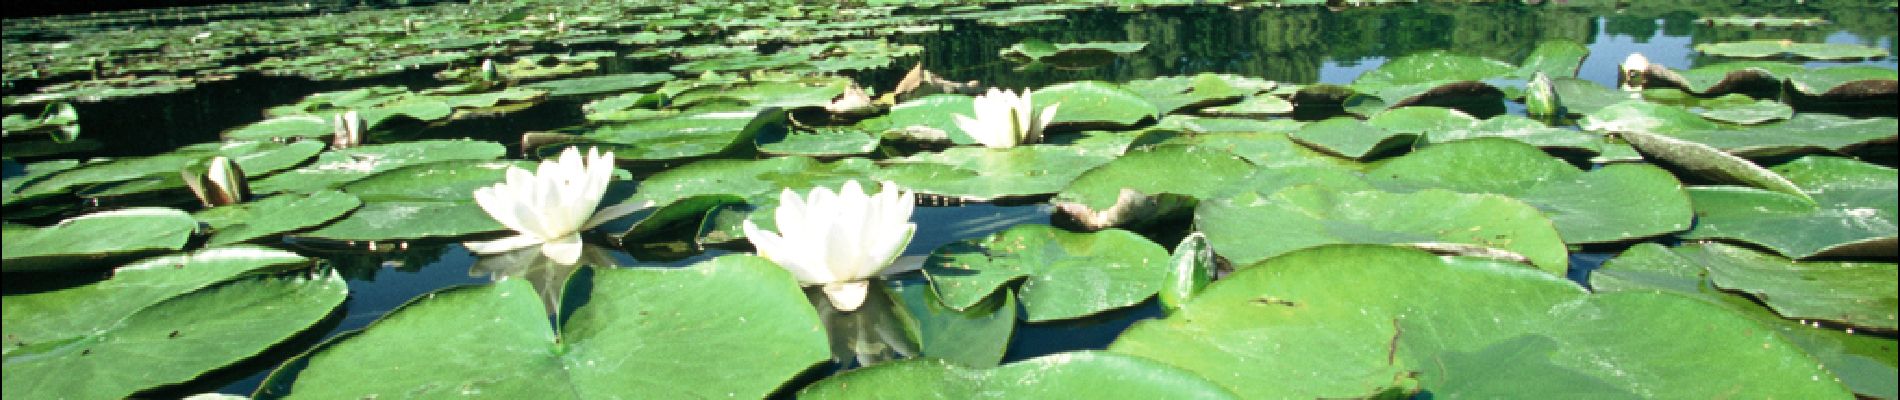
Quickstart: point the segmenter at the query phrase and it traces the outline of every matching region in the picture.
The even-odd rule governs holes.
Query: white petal
[[[638,211],[652,207],[656,203],[649,201],[637,203],[631,202],[627,202],[600,209],[582,226],[582,229],[590,229],[604,223]]]
[[[542,243],[541,239],[526,235],[514,235],[507,237],[491,241],[465,242],[463,244],[469,251],[479,254],[494,254],[503,253]]]
[[[523,223],[523,219],[533,217],[516,214],[519,208],[514,205],[515,199],[509,196],[507,186],[499,185],[477,189],[474,194],[475,201],[487,214],[507,228],[519,233],[531,235],[531,230],[528,225]]]
[[[953,114],[955,124],[973,140],[986,147],[993,148],[1005,148],[1010,147],[1006,139],[998,135],[998,131],[992,129],[981,121],[958,114]]]
[[[821,267],[817,268],[815,264],[804,259],[806,253],[804,249],[787,245],[786,239],[775,233],[760,229],[751,221],[744,221],[742,227],[748,238],[763,257],[768,258],[790,273],[802,284],[821,284],[834,281],[829,271]]]
[[[862,306],[868,294],[869,281],[858,280],[860,281],[843,282],[824,285],[822,290],[835,308],[841,311],[851,312]]]
[[[1046,127],[1053,119],[1060,103],[1050,105],[1044,108],[1037,118],[1033,122],[1031,135],[1033,138],[1028,142],[1042,142],[1043,132]]]
[[[578,234],[570,234],[542,244],[542,248],[543,254],[557,263],[564,265],[571,265],[578,261],[583,249],[583,243]]]

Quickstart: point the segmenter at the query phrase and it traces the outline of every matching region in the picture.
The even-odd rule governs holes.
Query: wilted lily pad
[[[1045,225],[1020,225],[987,237],[949,244],[936,250],[924,263],[924,270],[935,290],[950,308],[962,310],[977,304],[999,288],[1020,278],[1024,280],[1018,297],[1024,306],[1026,320],[1033,322],[1075,318],[1136,304],[1155,294],[1165,274],[1168,255],[1164,248],[1134,233],[1121,230],[1108,230],[1090,233],[1072,233]]]
[[[1254,173],[1256,167],[1244,158],[1214,146],[1196,145],[1165,145],[1139,151],[1132,151],[1113,161],[1085,172],[1057,194],[1052,202],[1086,226],[1092,228],[1123,225],[1168,214],[1182,198],[1193,199],[1207,198]]]
[[[504,280],[491,285],[450,289],[427,294],[392,312],[360,332],[309,356],[309,366],[297,375],[291,394],[319,398],[376,396],[380,394],[455,395],[470,393],[502,397],[583,398],[633,393],[662,397],[765,396],[805,369],[828,357],[825,335],[813,310],[790,275],[766,259],[748,256],[726,256],[683,269],[596,269],[588,299],[554,328],[532,286],[521,280]]]
[[[1345,192],[1330,188],[1309,185],[1291,187],[1271,194],[1243,193],[1232,197],[1202,202],[1195,212],[1196,226],[1201,228],[1216,253],[1238,265],[1249,264],[1300,249],[1330,244],[1355,243],[1412,245],[1453,244],[1500,250],[1520,256],[1536,267],[1560,277],[1567,269],[1567,252],[1557,230],[1539,210],[1519,200],[1492,194],[1467,194],[1435,189],[1402,194],[1373,191]]]
[[[166,208],[130,208],[89,214],[68,219],[49,227],[10,229],[6,232],[3,269],[7,272],[56,269],[93,264],[149,253],[181,249],[198,227],[196,220],[182,211]]]
[[[972,369],[935,359],[906,360],[849,372],[815,383],[798,393],[801,398],[840,399],[864,398],[869,392],[882,396],[917,398],[978,398],[982,397],[1029,398],[1077,396],[1100,398],[1119,398],[1227,399],[1236,397],[1226,390],[1192,373],[1143,358],[1104,352],[1086,351],[1051,355],[987,369]]]
[[[1435,396],[1510,397],[1527,393],[1564,393],[1590,397],[1708,397],[1738,391],[1773,397],[1845,397],[1848,392],[1802,351],[1748,319],[1702,302],[1672,295],[1640,293],[1592,294],[1559,276],[1527,272],[1519,265],[1467,258],[1441,257],[1414,250],[1380,246],[1330,246],[1291,253],[1241,270],[1211,285],[1178,314],[1134,325],[1110,347],[1110,351],[1146,357],[1198,373],[1245,397],[1332,398],[1428,392]],[[1313,379],[1312,371],[1325,371],[1325,379]]]
[[[4,309],[7,343],[5,377],[10,396],[40,397],[51,396],[124,397],[144,389],[188,381],[206,372],[252,356],[317,322],[345,300],[348,289],[340,277],[330,274],[317,278],[247,278],[243,276],[276,270],[307,261],[291,253],[258,247],[228,247],[145,260],[117,269],[112,279],[71,289],[7,297]]]

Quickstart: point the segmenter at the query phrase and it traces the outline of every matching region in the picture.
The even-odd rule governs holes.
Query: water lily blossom
[[[539,244],[546,256],[560,264],[572,264],[579,260],[583,246],[578,232],[650,206],[651,202],[620,204],[595,211],[612,177],[614,167],[612,152],[603,153],[591,148],[585,158],[574,147],[569,147],[555,160],[543,160],[535,173],[510,166],[504,182],[475,190],[474,197],[485,213],[518,234],[494,241],[463,243],[473,252],[481,254],[496,254]]]
[[[1043,108],[1039,114],[1033,111],[1032,92],[1026,88],[1020,96],[1011,91],[992,88],[985,94],[974,97],[974,118],[959,114],[954,115],[957,126],[977,142],[988,148],[1007,148],[1022,144],[1040,141],[1043,129],[1053,118],[1060,104],[1053,104]]]
[[[792,273],[797,280],[806,286],[820,286],[833,305],[841,311],[854,311],[864,303],[869,289],[867,278],[896,271],[890,267],[908,244],[917,227],[909,219],[915,207],[915,193],[901,193],[892,183],[884,183],[879,193],[870,196],[856,180],[845,183],[841,190],[835,193],[824,187],[814,188],[803,199],[790,189],[783,191],[774,218],[779,232],[764,231],[749,220],[743,224],[744,231],[759,253]]]

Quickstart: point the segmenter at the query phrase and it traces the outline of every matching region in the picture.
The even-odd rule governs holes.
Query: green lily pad
[[[1039,110],[1055,104],[1061,104],[1054,118],[1050,121],[1050,125],[1108,125],[1125,127],[1134,125],[1144,119],[1158,117],[1157,107],[1136,93],[1109,83],[1096,81],[1078,81],[1053,85],[1036,90],[1033,94],[1034,109]]]
[[[1731,94],[1700,102],[1701,109],[1696,112],[1709,120],[1745,125],[1753,125],[1778,120],[1785,120],[1794,115],[1793,108],[1784,103],[1771,100],[1757,100],[1741,94]]]
[[[25,295],[9,295],[3,304],[5,324],[0,324],[9,340],[1,344],[9,356],[22,346],[57,343],[109,328],[120,320],[154,304],[245,275],[282,272],[296,266],[307,265],[309,260],[290,252],[255,246],[231,246],[199,250],[188,254],[178,254],[149,258],[121,266],[106,280],[64,290]]]
[[[1474,121],[1469,127],[1445,127],[1441,130],[1429,131],[1424,139],[1431,144],[1436,144],[1481,138],[1500,138],[1512,140],[1551,150],[1566,150],[1587,153],[1601,153],[1608,145],[1602,135],[1575,130],[1552,127],[1532,119],[1515,115],[1501,115],[1481,121]]]
[[[1251,175],[1255,168],[1253,164],[1233,153],[1210,146],[1182,145],[1164,145],[1146,149],[1131,151],[1113,161],[1085,172],[1057,195],[1055,201],[1059,203],[1074,203],[1093,210],[1105,210],[1117,204],[1123,190],[1131,190],[1147,195],[1174,194],[1197,198],[1209,197],[1227,185]]]
[[[1051,43],[1035,39],[1029,39],[999,51],[1001,56],[1023,62],[1039,60],[1047,62],[1070,64],[1062,61],[1101,58],[1109,58],[1136,53],[1146,47],[1147,42],[1098,42],[1076,43]]]
[[[1362,91],[1373,91],[1383,88],[1452,81],[1479,81],[1515,73],[1520,69],[1508,63],[1480,57],[1461,55],[1443,51],[1428,51],[1403,56],[1389,61],[1370,71],[1363,73],[1352,82],[1351,86]],[[1387,99],[1394,102],[1399,99]]]
[[[1892,141],[1900,134],[1900,125],[1894,118],[1875,118],[1859,119],[1831,114],[1801,113],[1782,122],[1741,128],[1674,132],[1668,135],[1679,139],[1705,144],[1739,156],[1754,158],[1778,156],[1814,151],[1844,153],[1852,148]]]
[[[1193,76],[1180,76],[1160,77],[1128,82],[1122,85],[1125,89],[1138,95],[1154,106],[1156,112],[1160,114],[1170,114],[1188,108],[1199,108],[1222,103],[1231,103],[1260,92],[1271,90],[1276,85],[1269,81],[1262,81],[1231,75],[1204,73]]]
[[[1302,143],[1348,158],[1359,159],[1387,150],[1408,146],[1418,135],[1414,133],[1403,133],[1390,131],[1354,118],[1346,117],[1336,117],[1307,125],[1289,136]]]
[[[62,193],[80,186],[176,176],[182,168],[215,156],[231,157],[244,171],[253,176],[261,176],[299,164],[323,149],[325,144],[313,141],[288,144],[265,142],[209,143],[188,146],[156,156],[123,158],[86,164],[51,176],[20,189],[20,194],[25,197]],[[183,188],[181,180],[174,185],[160,185],[156,188]]]
[[[557,80],[534,83],[524,86],[527,88],[547,91],[549,96],[558,97],[614,93],[645,89],[673,79],[675,75],[664,73],[626,73]]]
[[[1792,71],[1784,74],[1791,86],[1801,93],[1812,96],[1829,97],[1869,97],[1894,96],[1896,89],[1896,81],[1900,81],[1900,73],[1893,69],[1871,66],[1840,66],[1823,68]]]
[[[655,174],[642,181],[637,192],[627,202],[651,201],[663,208],[620,235],[623,242],[653,231],[658,227],[675,225],[689,219],[710,236],[701,237],[702,244],[744,239],[739,224],[748,219],[769,230],[776,227],[771,214],[782,190],[787,189],[803,192],[820,185],[836,188],[848,180],[865,181],[878,167],[870,161],[860,158],[850,158],[828,163],[801,156],[788,156],[756,160],[709,160],[692,163]],[[735,213],[737,217],[723,220],[724,224],[701,220],[701,216],[711,207],[733,203],[735,198],[752,206],[750,210]],[[673,203],[699,197],[705,200],[685,209],[668,210]]]
[[[1760,300],[1786,319],[1827,320],[1854,326],[1893,330],[1900,325],[1893,310],[1900,305],[1899,281],[1900,272],[1893,263],[1829,262],[1793,262],[1781,257],[1718,243],[1687,245],[1674,249],[1675,253],[1707,269],[1710,281],[1720,288],[1746,293]]]
[[[1155,294],[1161,286],[1168,258],[1166,249],[1132,232],[1114,229],[1090,233],[1072,233],[1045,225],[1020,225],[986,237],[949,244],[936,250],[924,263],[924,271],[946,306],[959,310],[966,310],[987,298],[1000,287],[1019,278],[1024,280],[1018,296],[1024,307],[1025,319],[1034,322],[1075,318],[1136,304]]]
[[[68,219],[49,227],[9,229],[4,242],[4,263],[0,263],[5,272],[63,269],[107,262],[163,251],[181,249],[198,227],[197,221],[183,211],[167,208],[129,208],[118,210],[92,213]]]
[[[1653,64],[1646,74],[1697,94],[1708,95],[1728,93],[1752,83],[1776,83],[1784,76],[1804,70],[1803,66],[1788,63],[1759,61],[1736,61],[1702,66],[1683,71],[1670,70]]]
[[[1632,98],[1631,94],[1587,80],[1567,77],[1554,77],[1551,79],[1554,90],[1561,99],[1566,110],[1571,114],[1592,114],[1603,108]]]
[[[307,193],[329,188],[336,188],[353,181],[383,172],[407,166],[450,160],[487,160],[501,157],[506,152],[502,145],[493,142],[464,140],[427,140],[419,141],[363,146],[321,153],[310,165],[280,173],[252,183],[251,188],[258,194],[285,192]]]
[[[930,141],[953,141],[961,144],[975,142],[955,124],[954,115],[960,114],[968,116],[974,113],[973,97],[955,94],[935,94],[897,104],[892,107],[886,120],[888,132],[893,132],[902,137]]]
[[[1896,173],[1894,169],[1843,158],[1808,156],[1774,168],[1807,191],[1813,201],[1776,192],[1747,188],[1722,186],[1692,187],[1688,189],[1698,217],[1697,225],[1683,237],[1694,239],[1724,238],[1759,244],[1790,258],[1801,259],[1822,255],[1861,255],[1890,257],[1894,254],[1896,211]]]
[[[550,135],[549,145],[538,146],[535,151],[544,155],[551,155],[563,148],[571,146],[594,146],[613,151],[616,159],[638,161],[662,161],[714,155],[750,146],[753,139],[770,125],[783,125],[785,113],[779,109],[768,109],[758,112],[719,112],[686,114],[664,118],[586,128],[576,136]]]
[[[1848,60],[1885,57],[1889,53],[1882,49],[1855,44],[1841,43],[1803,43],[1770,39],[1768,40],[1752,40],[1737,42],[1707,43],[1694,45],[1694,51],[1717,56],[1741,58],[1767,58],[1788,55],[1802,58],[1826,60]]]
[[[1701,24],[1707,24],[1717,26],[1731,26],[1765,28],[1808,27],[1829,24],[1826,19],[1815,17],[1787,17],[1730,15],[1732,16],[1710,17],[1698,18],[1695,22]]]
[[[474,190],[501,182],[506,179],[506,172],[511,167],[534,172],[538,168],[535,162],[521,160],[452,160],[404,166],[382,172],[342,185],[342,190],[365,201],[474,201]]]
[[[1478,259],[1436,256],[1421,251],[1381,246],[1331,246],[1295,252],[1247,267],[1211,285],[1177,314],[1133,325],[1110,347],[1110,351],[1149,358],[1200,374],[1247,398],[1329,398],[1429,392],[1434,396],[1514,397],[1529,393],[1563,393],[1588,397],[1709,397],[1737,391],[1776,397],[1843,397],[1849,395],[1812,358],[1751,320],[1700,301],[1667,294],[1625,293],[1594,295],[1558,276],[1528,272],[1519,265]],[[1324,371],[1325,379],[1313,379],[1313,371]]]
[[[632,393],[661,397],[764,397],[806,369],[828,357],[827,342],[816,315],[791,276],[766,259],[748,256],[725,256],[682,269],[596,269],[587,301],[554,328],[529,282],[507,279],[491,285],[450,289],[425,295],[390,313],[357,334],[309,355],[309,366],[297,375],[292,395],[325,398],[408,394],[421,396],[479,394],[489,396],[551,398],[588,398]]]
[[[59,193],[40,191],[33,193],[21,194],[20,189],[51,175],[78,167],[82,165],[76,160],[52,160],[29,163],[22,166],[20,175],[7,177],[0,181],[0,195],[4,200],[4,204],[10,206],[18,202],[29,202],[33,200],[47,198]],[[11,164],[12,160],[6,161]]]
[[[227,140],[265,140],[289,138],[324,138],[333,135],[335,131],[331,120],[316,115],[299,114],[272,118],[238,127],[225,131],[221,136]]]
[[[799,398],[828,399],[864,398],[868,392],[884,396],[911,398],[978,398],[982,397],[1035,398],[1078,396],[1097,398],[1142,398],[1219,399],[1236,398],[1233,394],[1193,373],[1142,358],[1103,352],[1086,351],[1051,355],[987,369],[972,369],[935,359],[905,360],[848,372],[817,382],[799,392]]]
[[[755,144],[761,152],[778,155],[833,156],[846,156],[867,154],[875,150],[881,142],[879,136],[851,128],[821,129],[815,132],[798,132],[773,130],[761,133],[755,140]]]
[[[1687,112],[1677,108],[1636,101],[1630,101],[1606,108],[1585,118],[1583,124],[1586,129],[1616,132],[1631,145],[1647,156],[1667,162],[1709,179],[1737,183],[1788,194],[1807,200],[1808,196],[1797,186],[1783,177],[1752,162],[1707,145],[1675,138],[1656,132],[1669,132],[1716,128],[1703,120],[1701,124],[1685,121]]]
[[[886,160],[873,175],[878,179],[892,181],[905,188],[919,192],[980,201],[1055,193],[1064,189],[1077,177],[1090,169],[1114,160],[1120,149],[1077,146],[1031,145],[1000,149],[977,147],[952,147],[936,153],[921,153],[902,158]]]
[[[366,202],[354,212],[343,218],[321,228],[296,235],[302,237],[343,241],[378,241],[452,237],[488,232],[500,231],[506,228],[496,221],[471,200],[459,201],[376,201]]]
[[[7,297],[5,309],[7,344],[5,377],[10,396],[40,397],[47,396],[124,397],[145,389],[186,382],[209,371],[246,359],[318,322],[344,301],[348,290],[342,279],[333,274],[318,278],[241,278],[245,275],[307,262],[292,253],[256,247],[227,247],[152,259],[122,267],[108,280],[71,289]]]
[[[1295,105],[1289,101],[1277,96],[1261,94],[1248,97],[1235,104],[1211,107],[1202,110],[1204,114],[1223,116],[1252,117],[1264,117],[1289,114],[1294,111]]]
[[[940,359],[965,367],[984,368],[996,366],[1003,359],[1018,317],[1017,301],[1013,292],[1003,291],[973,306],[960,311],[945,306],[937,292],[931,289],[928,282],[918,279],[907,279],[895,282],[889,281],[882,287],[899,306],[898,316],[914,335],[923,356]]]
[[[1654,236],[1689,229],[1693,216],[1689,199],[1674,176],[1660,168],[1638,164],[1617,164],[1586,172],[1526,144],[1500,139],[1475,139],[1431,146],[1382,163],[1367,172],[1368,179],[1390,190],[1407,190],[1430,187],[1469,193],[1494,193],[1517,198],[1540,210],[1550,219],[1565,242],[1572,244],[1607,242]]]
[[[356,196],[333,190],[323,190],[307,194],[293,193],[281,194],[249,202],[216,207],[197,212],[192,217],[209,225],[212,235],[206,242],[207,246],[244,242],[263,237],[316,226],[337,218],[359,207],[363,203]]]
[[[1373,191],[1349,192],[1309,185],[1292,187],[1270,194],[1246,193],[1201,203],[1195,213],[1195,224],[1202,229],[1215,252],[1237,265],[1245,265],[1304,248],[1343,243],[1394,244],[1406,245],[1459,244],[1506,251],[1520,256],[1539,269],[1561,276],[1567,269],[1567,252],[1558,232],[1538,209],[1521,201],[1500,195],[1458,193],[1435,188],[1404,194]]]
[[[1745,252],[1744,258],[1772,257],[1727,246],[1694,244],[1681,248],[1687,253],[1675,251],[1655,243],[1645,243],[1632,247],[1591,273],[1590,286],[1601,292],[1632,291],[1660,291],[1685,295],[1731,310],[1756,321],[1808,352],[1857,394],[1879,398],[1893,398],[1900,393],[1900,380],[1896,380],[1895,340],[1809,325],[1807,321],[1786,319],[1756,300],[1741,294],[1719,289],[1709,280],[1711,261],[1732,261],[1717,259],[1718,253]],[[1786,260],[1775,258],[1767,264],[1783,264]],[[1808,265],[1827,265],[1827,263],[1802,263]],[[1849,286],[1860,287],[1857,282],[1849,282]],[[1688,253],[1697,253],[1700,257],[1691,257]],[[1892,264],[1884,264],[1891,272]],[[1885,279],[1893,280],[1890,272]]]

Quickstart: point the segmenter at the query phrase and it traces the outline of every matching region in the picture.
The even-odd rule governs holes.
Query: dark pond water
[[[1640,52],[1656,63],[1681,70],[1715,61],[1690,51],[1691,44],[1763,38],[1862,44],[1896,52],[1893,12],[1836,14],[1822,5],[1759,7],[1725,5],[1657,4],[1627,8],[1552,8],[1504,4],[1498,5],[1413,5],[1335,9],[1308,7],[1231,10],[1225,7],[1188,7],[1132,12],[1098,9],[1070,13],[1068,19],[1001,28],[959,21],[951,32],[896,36],[893,41],[924,45],[922,55],[897,60],[890,69],[852,76],[868,87],[891,87],[915,61],[942,75],[1004,87],[1035,87],[1072,80],[1124,81],[1158,76],[1221,72],[1295,83],[1345,83],[1394,57],[1426,50],[1444,49],[1514,62],[1523,59],[1539,41],[1565,39],[1587,44],[1592,54],[1583,64],[1579,77],[1614,87],[1616,65],[1627,53]],[[215,141],[223,129],[258,120],[265,107],[290,103],[311,93],[374,85],[402,85],[417,89],[441,84],[424,71],[364,81],[314,82],[299,78],[244,76],[232,81],[206,84],[182,93],[79,105],[86,136],[104,143],[92,156],[118,157],[155,154],[189,144]],[[476,259],[457,243],[419,243],[404,249],[303,249],[332,263],[348,278],[351,294],[341,313],[312,332],[252,361],[219,372],[200,387],[178,388],[177,393],[208,391],[247,395],[260,385],[269,369],[322,339],[364,326],[416,296],[453,285],[487,283],[487,276],[469,273]],[[1049,223],[1050,210],[1044,205],[976,205],[919,208],[914,219],[920,230],[905,254],[919,256],[952,241],[985,235],[1019,223]],[[1082,320],[1047,324],[1019,323],[1005,362],[1069,350],[1102,348],[1133,321],[1161,315],[1154,302]],[[995,56],[999,50],[1031,37],[1052,42],[1146,41],[1146,50],[1099,67],[1077,70],[1024,70]],[[476,137],[512,144],[522,131],[555,129],[582,121],[576,102],[555,101],[503,118],[460,121],[415,132],[414,137]],[[1817,28],[1780,30],[1712,27],[1694,23],[1703,15],[1794,13],[1798,11],[1823,14],[1834,23]],[[1583,283],[1588,272],[1621,248],[1590,248],[1572,253],[1571,278]],[[716,250],[679,259],[615,252],[622,264],[686,265],[726,251]],[[609,59],[602,72],[664,71],[667,64]],[[1170,246],[1177,231],[1143,232]],[[1893,58],[1851,62],[1896,67]],[[20,164],[8,161],[6,176],[19,175]],[[31,81],[7,89],[10,94],[32,89]],[[1506,112],[1523,113],[1517,103]]]

